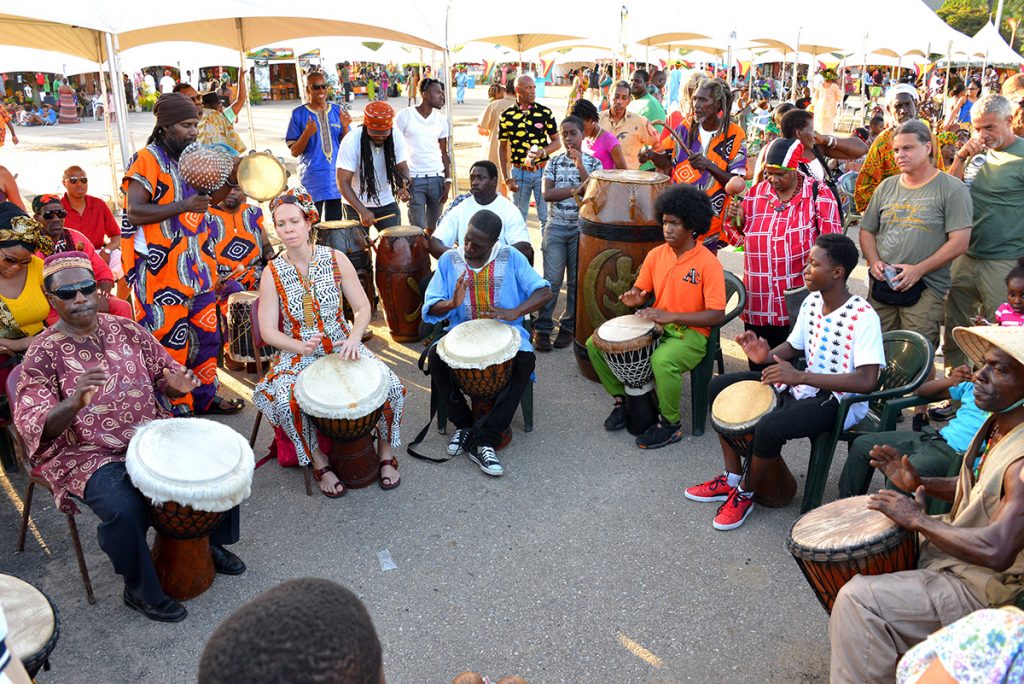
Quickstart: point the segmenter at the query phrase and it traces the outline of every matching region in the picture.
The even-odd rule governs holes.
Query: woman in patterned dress
[[[351,263],[343,253],[310,242],[310,229],[320,218],[310,196],[300,189],[287,191],[272,202],[270,206],[276,230],[286,249],[282,255],[272,261],[264,272],[260,287],[259,324],[263,339],[280,350],[272,369],[255,388],[253,402],[273,425],[281,428],[294,444],[300,465],[312,463],[314,476],[325,495],[335,499],[347,490],[331,469],[328,460],[319,447],[315,428],[299,408],[293,394],[294,383],[301,371],[326,354],[336,353],[345,358],[376,358],[360,341],[371,317],[370,304]],[[400,446],[400,427],[405,391],[398,377],[378,360],[381,370],[389,380],[388,399],[377,429],[377,446],[382,489],[392,489],[400,483],[394,451]],[[345,320],[342,312],[343,296],[354,311],[352,328]]]

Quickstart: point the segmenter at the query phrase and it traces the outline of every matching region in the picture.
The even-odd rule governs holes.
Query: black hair
[[[863,127],[858,127],[854,130],[854,134],[863,142],[867,143],[870,136],[870,132],[868,128],[861,126]]]
[[[711,226],[713,212],[710,200],[705,192],[691,185],[677,185],[671,187],[660,194],[657,198],[655,204],[655,211],[658,222],[662,224],[665,214],[679,218],[685,228],[692,231],[694,239],[708,232]]]
[[[428,77],[421,80],[418,87],[420,94],[425,94],[428,88],[435,84],[442,86],[441,81],[433,78]]]
[[[812,122],[814,116],[811,112],[801,109],[793,109],[784,114],[781,121],[780,126],[782,137],[791,138],[797,138],[797,131],[805,126],[807,122]]]
[[[640,74],[645,84],[650,83],[650,77],[649,73],[646,69],[640,68],[633,71],[633,75]]]
[[[848,280],[849,277],[859,261],[859,252],[852,239],[842,234],[823,234],[818,237],[814,244],[825,251],[830,261],[844,270],[844,281]]]
[[[497,241],[500,236],[503,227],[503,223],[500,217],[492,211],[485,209],[480,209],[470,218],[469,225],[486,235],[490,240]]]
[[[600,116],[596,106],[589,99],[581,98],[575,102],[570,112],[571,117],[577,117],[584,121],[599,121]]]
[[[373,143],[367,131],[363,129],[360,141],[360,193],[376,205],[380,202],[379,194],[380,190],[377,186],[372,147]],[[386,179],[393,192],[397,192],[402,184],[401,175],[397,169],[394,135],[388,135],[383,144]]]
[[[787,113],[795,109],[795,105],[790,102],[782,102],[773,109],[771,116],[772,120],[776,122],[776,124],[781,126],[781,118]]]
[[[160,126],[154,126],[153,130],[149,136],[146,141],[146,145],[158,144],[162,144],[163,140],[164,132],[164,128]]]
[[[560,127],[568,124],[575,127],[582,133],[584,130],[584,121],[578,116],[570,115],[561,120]]]
[[[514,80],[510,79],[506,81],[505,90],[506,94],[514,96],[516,95],[515,90],[515,85]]]
[[[187,82],[179,82],[173,86],[172,92],[179,93],[188,88],[192,88],[191,84]]]
[[[1010,281],[1015,279],[1019,279],[1024,280],[1024,264],[1018,263],[1018,265],[1012,268],[1008,273],[1005,280],[1007,286],[1009,286]]]
[[[880,114],[875,114],[877,115],[872,116],[868,124],[884,124],[885,120],[884,116]]]
[[[496,178],[498,175],[498,170],[496,165],[492,162],[488,160],[481,160],[472,164],[470,170],[475,167],[480,167],[486,170],[489,178]]]
[[[263,684],[282,682],[379,682],[382,670],[382,647],[367,609],[355,594],[339,584],[321,578],[300,578],[286,581],[248,601],[222,621],[208,639],[199,660],[198,684],[226,684],[240,682]],[[315,600],[316,610],[310,610],[310,599]]]
[[[5,241],[0,241],[0,249],[19,246],[34,254],[37,250],[37,245],[21,240],[7,240]]]

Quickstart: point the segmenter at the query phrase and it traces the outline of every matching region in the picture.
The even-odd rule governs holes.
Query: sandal
[[[382,490],[390,490],[398,487],[401,483],[400,473],[395,481],[390,478],[382,475],[379,478],[379,485]],[[392,457],[391,459],[378,462],[381,469],[386,466],[392,467],[397,473],[398,465],[396,458]],[[387,480],[387,484],[385,484],[385,480]]]
[[[208,407],[200,413],[203,415],[232,415],[241,412],[244,408],[245,404],[243,400],[238,398],[229,400],[219,396],[215,396]]]
[[[335,486],[335,490],[333,493],[329,493],[321,489],[322,493],[327,497],[333,499],[339,498],[347,493],[347,489],[339,478]],[[329,464],[319,469],[313,469],[312,471],[314,478],[319,483],[327,472],[333,472]],[[338,484],[342,487],[341,492],[337,491]]]

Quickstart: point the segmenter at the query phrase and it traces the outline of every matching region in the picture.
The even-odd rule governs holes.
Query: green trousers
[[[675,424],[680,423],[680,399],[684,374],[698,365],[705,356],[708,338],[696,331],[687,327],[671,325],[665,327],[664,334],[652,357],[652,367],[655,380],[655,389],[658,399],[660,413],[669,422]],[[614,375],[601,352],[594,344],[592,335],[586,342],[589,358],[604,388],[611,396],[622,396],[626,393],[623,383]]]

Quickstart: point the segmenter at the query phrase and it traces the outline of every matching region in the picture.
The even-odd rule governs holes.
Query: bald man
[[[514,201],[525,220],[529,210],[530,198],[534,198],[539,222],[543,227],[547,218],[547,206],[542,194],[542,184],[543,170],[550,156],[561,147],[557,123],[550,109],[536,102],[536,86],[532,77],[523,74],[516,81],[516,103],[501,114],[499,125],[499,152],[500,168],[506,179],[506,187],[514,193]]]
[[[111,254],[120,248],[120,227],[106,203],[97,197],[88,194],[88,176],[81,166],[73,165],[64,170],[62,182],[66,191],[60,200],[67,213],[63,226],[83,233],[107,264],[112,263]],[[120,253],[114,261],[119,267]]]

